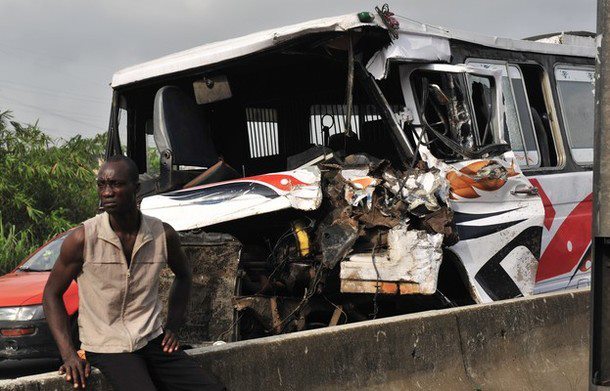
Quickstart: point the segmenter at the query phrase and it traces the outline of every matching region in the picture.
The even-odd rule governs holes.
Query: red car
[[[41,247],[24,260],[16,269],[0,278],[0,361],[8,359],[51,358],[59,358],[59,353],[46,321],[42,305],[43,291],[51,270],[59,254],[61,245],[70,231],[59,235]],[[77,341],[78,326],[76,322],[78,306],[78,291],[76,283],[73,281],[64,295],[64,302],[72,324],[75,341]]]

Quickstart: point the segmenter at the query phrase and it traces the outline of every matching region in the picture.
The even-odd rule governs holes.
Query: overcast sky
[[[374,9],[378,3],[359,0],[166,0],[0,0],[0,111],[10,109],[18,121],[32,123],[38,119],[42,129],[53,136],[66,138],[78,134],[89,136],[107,130],[111,92],[109,84],[113,73],[119,69],[184,49],[257,31],[318,18]],[[596,0],[395,0],[389,2],[391,9],[397,14],[431,24],[505,37],[520,38],[550,32],[574,30],[595,31]]]

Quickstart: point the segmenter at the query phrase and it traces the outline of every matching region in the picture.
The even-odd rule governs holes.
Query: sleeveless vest
[[[85,241],[83,252],[83,264],[82,271],[77,277],[79,300],[79,308],[78,323],[82,350],[100,353],[113,353],[132,352],[143,347],[151,340],[162,334],[161,303],[159,299],[159,275],[167,260],[167,252],[165,232],[162,222],[158,219],[142,215],[140,226],[135,242],[129,267],[122,249],[121,241],[111,227],[107,213],[103,213],[84,222]]]

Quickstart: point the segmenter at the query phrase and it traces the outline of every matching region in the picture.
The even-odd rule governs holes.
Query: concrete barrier
[[[279,389],[294,390],[373,389],[396,390],[412,389],[433,390],[586,390],[588,386],[589,299],[587,290],[571,293],[553,294],[475,306],[427,312],[341,326],[204,348],[188,351],[208,370],[214,373],[232,390],[260,390]],[[0,390],[72,390],[57,374],[44,374],[0,382]],[[109,389],[101,375],[97,373],[92,376],[92,389]]]
[[[486,306],[460,311],[457,315],[458,324],[466,371],[474,385],[482,389],[523,390],[588,390],[589,328],[589,291],[570,294],[544,296],[533,300],[523,300],[501,303],[499,307]]]

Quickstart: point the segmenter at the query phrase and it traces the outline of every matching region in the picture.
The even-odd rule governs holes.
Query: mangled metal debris
[[[352,247],[358,237],[358,228],[354,220],[348,219],[339,220],[334,222],[330,225],[320,229],[320,233],[319,244],[322,256],[321,261],[324,266],[331,269],[348,254]]]
[[[310,224],[297,220],[287,221],[288,231],[278,238],[266,260],[268,268],[257,273],[248,273],[247,279],[254,288],[237,296],[232,302],[240,317],[242,338],[250,338],[258,332],[259,336],[313,328],[369,317],[366,308],[371,302],[371,296],[359,296],[355,299],[349,294],[400,295],[431,295],[436,292],[440,266],[443,256],[443,244],[452,245],[458,240],[453,224],[453,214],[446,203],[449,187],[443,174],[437,168],[430,169],[424,164],[401,171],[391,166],[389,162],[364,154],[354,154],[337,163],[320,163],[320,188],[323,195],[319,209],[309,214]]]
[[[383,160],[362,153],[318,161],[317,165],[297,168],[292,171],[227,181],[147,198],[145,207],[159,214],[178,213],[182,216],[176,228],[201,227],[223,234],[206,233],[198,229],[184,231],[183,244],[195,268],[195,282],[202,285],[195,293],[189,308],[189,322],[183,333],[183,340],[194,343],[198,340],[237,340],[309,329],[377,317],[378,296],[393,297],[436,294],[440,266],[443,258],[443,247],[455,244],[458,240],[453,220],[453,211],[448,207],[449,187],[446,172],[420,161],[416,167],[398,168]],[[477,171],[487,170],[489,176],[500,175],[502,170],[490,163]],[[168,270],[161,285],[172,278]]]
[[[445,179],[439,175],[439,170],[433,170],[426,172],[418,170],[408,174],[405,178],[397,178],[394,173],[388,172],[384,173],[385,186],[394,194],[402,198],[403,202],[407,202],[409,212],[422,217],[431,211],[435,211],[441,208],[437,198],[440,191],[446,192]]]
[[[432,294],[436,291],[438,274],[442,258],[442,248],[443,234],[429,234],[424,231],[410,229],[406,222],[391,229],[388,234],[387,250],[376,254],[354,254],[341,264],[341,291],[355,293],[413,294]]]
[[[375,187],[378,183],[378,180],[372,177],[368,176],[368,169],[356,168],[358,169],[345,169],[340,172],[341,176],[346,180],[348,185],[344,188],[345,194],[345,199],[351,206],[358,206],[362,201],[368,210],[370,210],[372,206],[372,198]]]

